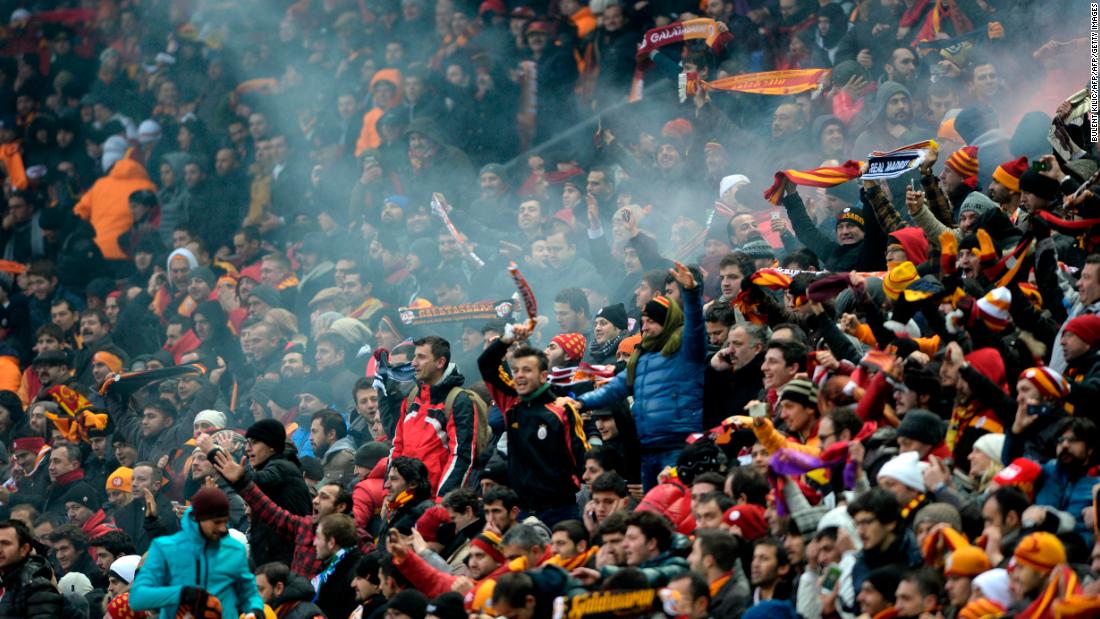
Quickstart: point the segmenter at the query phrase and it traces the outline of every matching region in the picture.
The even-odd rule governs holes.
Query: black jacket
[[[52,581],[53,573],[45,559],[38,556],[30,556],[0,574],[0,584],[6,593],[0,598],[0,619],[54,619],[59,616],[62,608],[62,596]]]
[[[310,514],[312,509],[311,498],[299,468],[284,456],[276,453],[258,469],[253,472],[253,479],[262,491],[275,503],[295,515],[304,516]],[[253,560],[257,566],[268,562],[279,561],[288,565],[292,564],[293,544],[287,544],[266,524],[257,520],[252,523],[250,539]]]
[[[289,573],[283,594],[273,599],[269,605],[275,612],[278,619],[313,619],[318,616],[324,616],[322,609],[312,602],[315,592],[311,583],[303,577],[293,573]]]
[[[360,550],[353,548],[347,551],[337,562],[334,570],[319,588],[316,605],[322,609],[327,617],[347,617],[357,605],[354,597],[351,593],[351,582],[354,575],[354,569],[359,560],[363,556]]]
[[[519,396],[512,385],[501,370],[501,364],[509,347],[499,338],[489,346],[477,361],[481,375],[506,419],[509,450],[508,459],[510,486],[516,490],[525,506],[535,510],[574,504],[584,466],[584,454],[588,448],[581,418],[577,410],[555,406],[555,394],[548,383],[530,396]]]
[[[115,521],[117,527],[131,537],[139,554],[144,554],[153,539],[160,536],[172,534],[179,530],[179,525],[169,500],[161,495],[156,496],[156,518],[147,518],[144,498],[139,495],[126,505],[111,514]]]

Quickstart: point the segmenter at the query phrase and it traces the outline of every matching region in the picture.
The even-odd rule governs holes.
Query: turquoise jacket
[[[181,519],[181,530],[174,534],[153,539],[145,561],[134,579],[130,594],[130,605],[135,610],[159,610],[160,619],[175,619],[181,590],[185,586],[198,586],[221,601],[224,619],[237,619],[242,613],[263,609],[264,605],[257,590],[254,577],[249,568],[246,548],[239,542],[228,536],[216,543],[207,541],[202,535],[189,507]]]

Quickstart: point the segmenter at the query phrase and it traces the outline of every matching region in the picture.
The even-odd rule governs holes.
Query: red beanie
[[[553,337],[551,341],[557,344],[565,353],[568,361],[573,362],[579,362],[582,358],[587,347],[586,337],[579,333],[562,333]]]
[[[226,494],[219,488],[203,487],[191,497],[191,512],[194,519],[199,522],[216,518],[229,517],[230,506]]]
[[[1078,336],[1087,343],[1090,347],[1094,347],[1100,344],[1100,315],[1090,314],[1083,314],[1068,321],[1065,325],[1064,330]]]
[[[964,179],[977,175],[979,169],[978,150],[978,146],[966,146],[957,150],[947,158],[945,165]]]
[[[452,522],[448,511],[444,508],[440,506],[433,506],[425,511],[416,521],[416,528],[426,542],[438,542],[438,531],[441,525]]]
[[[993,179],[999,182],[1013,192],[1020,192],[1020,178],[1028,168],[1028,160],[1026,156],[1022,156],[1017,159],[1003,163],[996,168],[993,174]]]
[[[1006,376],[1006,372],[1003,358],[997,349],[987,347],[976,350],[965,356],[965,360],[979,372],[998,385],[1005,393],[1009,392]]]
[[[23,437],[23,438],[14,439],[12,451],[28,451],[37,454],[45,444],[44,438],[38,437]]]
[[[724,521],[727,525],[739,527],[741,533],[741,537],[750,542],[765,536],[768,530],[764,507],[752,504],[745,504],[732,507],[725,512]]]

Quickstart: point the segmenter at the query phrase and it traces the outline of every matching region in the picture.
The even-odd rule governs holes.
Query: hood
[[[821,134],[826,127],[830,125],[838,125],[843,133],[847,136],[847,128],[839,117],[831,114],[824,114],[815,118],[812,124],[811,131],[811,138],[816,145],[820,142]]]
[[[891,97],[898,93],[902,93],[912,100],[912,96],[908,88],[901,84],[893,81],[887,81],[878,86],[876,102],[875,115],[876,120],[884,114],[887,103]]]
[[[341,451],[348,451],[354,453],[356,450],[356,446],[349,434],[333,443],[326,452],[326,458]]]
[[[987,347],[976,350],[965,356],[965,360],[977,371],[988,378],[995,383],[1006,393],[1008,393],[1008,385],[1006,381],[1005,368],[1004,362],[1000,354],[996,349]]]
[[[273,599],[270,603],[271,608],[276,609],[281,605],[290,602],[311,602],[315,595],[315,590],[309,581],[302,576],[291,572],[288,575],[283,594]]]
[[[929,243],[925,236],[923,230],[918,227],[910,226],[897,230],[889,235],[891,239],[895,240],[902,246],[906,253],[908,260],[918,266],[928,261],[928,253]]]
[[[166,163],[172,168],[176,175],[176,186],[183,186],[183,178],[185,165],[191,161],[193,156],[184,152],[173,152],[167,154],[162,157],[162,161]]]
[[[385,478],[388,465],[388,458],[381,458],[371,470],[366,479],[379,480],[384,480]]]
[[[137,161],[127,158],[123,158],[113,165],[108,175],[110,178],[118,180],[132,180],[149,181],[148,175],[144,167]]]
[[[403,81],[401,73],[398,69],[390,68],[377,70],[370,80],[368,90],[372,90],[376,83],[382,81],[390,82],[396,88],[396,95],[393,99],[392,104],[385,109],[391,109],[399,104],[403,97],[403,92],[402,87]]]
[[[404,132],[406,137],[413,133],[420,133],[440,146],[445,146],[448,144],[440,132],[440,128],[432,119],[421,116],[409,122]]]

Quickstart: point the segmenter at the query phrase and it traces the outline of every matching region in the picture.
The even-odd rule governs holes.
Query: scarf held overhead
[[[903,175],[923,164],[938,147],[932,139],[922,142],[905,146],[889,151],[874,151],[869,156],[867,168],[862,175],[863,180],[881,180],[892,179]]]
[[[699,18],[681,22],[674,23],[647,31],[636,53],[636,66],[629,100],[633,102],[641,99],[644,86],[644,74],[653,64],[649,57],[650,53],[663,47],[689,40],[703,40],[708,48],[714,53],[720,53],[726,44],[734,38],[729,32],[720,32],[716,21],[709,18]]]
[[[732,76],[708,82],[703,80],[694,72],[681,73],[678,82],[679,101],[684,102],[689,97],[694,96],[699,89],[706,91],[711,89],[724,91],[768,95],[793,95],[815,90],[820,86],[822,79],[830,73],[831,69],[797,69],[751,73]]]
[[[782,193],[784,181],[788,180],[797,185],[824,188],[834,187],[849,181],[859,178],[861,174],[861,162],[853,160],[849,160],[839,166],[827,166],[806,170],[796,170],[792,169],[776,171],[773,184],[764,192],[764,197],[773,204],[779,204]]]

